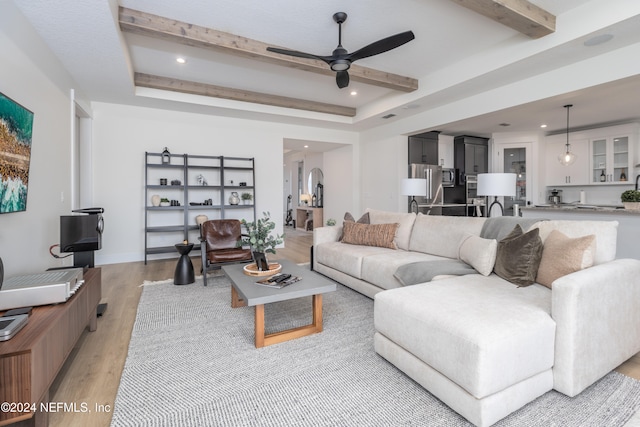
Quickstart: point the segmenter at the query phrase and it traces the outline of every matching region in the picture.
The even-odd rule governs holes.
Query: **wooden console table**
[[[48,413],[39,410],[41,402],[47,403],[49,398],[49,388],[87,325],[90,331],[95,331],[97,327],[97,307],[101,297],[101,268],[91,268],[84,273],[85,282],[74,296],[64,303],[37,307],[34,308],[26,326],[11,339],[0,343],[0,402],[36,404],[36,413],[29,411],[19,413],[15,412],[0,411],[0,427],[22,421],[21,425],[47,426],[48,422]]]
[[[313,221],[313,229],[323,226],[323,208],[311,207],[298,207],[296,211],[296,228],[305,230],[305,225],[307,218],[311,218]]]

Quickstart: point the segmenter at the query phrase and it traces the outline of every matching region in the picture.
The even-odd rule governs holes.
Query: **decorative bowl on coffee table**
[[[281,264],[277,263],[269,263],[269,269],[265,271],[261,271],[255,263],[244,265],[243,270],[244,274],[257,277],[268,276],[278,273],[282,270]]]

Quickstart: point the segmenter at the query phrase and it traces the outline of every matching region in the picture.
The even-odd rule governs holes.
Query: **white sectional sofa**
[[[476,426],[489,426],[552,389],[573,397],[640,351],[640,260],[615,259],[617,225],[615,221],[527,221],[511,218],[502,220],[502,229],[490,229],[496,239],[487,238],[489,220],[480,218],[429,216],[368,210],[370,224],[399,224],[394,241],[397,249],[340,242],[344,227],[324,227],[314,230],[313,269],[374,299],[375,351]],[[433,281],[406,286],[397,278],[399,271],[416,266],[446,265],[459,257],[471,235],[480,246],[471,246],[482,265],[491,261],[486,252],[479,248],[492,248],[518,221],[529,235],[539,235],[544,258],[545,242],[551,247],[550,235],[557,229],[570,239],[587,235],[591,246],[584,252],[582,260],[594,265],[559,277],[547,286],[535,283],[529,286],[519,286],[493,273],[486,275],[476,273],[452,276],[445,271]]]

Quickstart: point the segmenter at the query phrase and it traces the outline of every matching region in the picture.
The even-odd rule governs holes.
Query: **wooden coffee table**
[[[323,328],[322,307],[322,294],[336,290],[336,284],[323,276],[308,269],[297,265],[287,260],[279,261],[282,266],[282,272],[301,277],[302,280],[280,289],[257,285],[256,281],[262,278],[245,275],[242,264],[238,264],[223,266],[222,269],[232,283],[231,290],[231,306],[235,308],[245,306],[255,306],[255,346],[258,348],[321,332]],[[265,334],[264,305],[270,303],[305,297],[312,296],[312,306],[313,318],[311,324],[270,334]]]

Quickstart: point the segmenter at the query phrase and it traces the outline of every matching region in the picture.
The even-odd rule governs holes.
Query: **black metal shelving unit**
[[[255,199],[255,167],[254,158],[175,154],[170,155],[170,164],[162,163],[162,153],[145,152],[145,253],[144,260],[146,265],[149,255],[155,255],[173,253],[178,256],[174,245],[157,245],[150,242],[152,236],[176,234],[175,243],[181,243],[185,240],[195,242],[199,233],[199,228],[195,221],[195,214],[210,214],[214,218],[242,217],[248,221],[255,221],[256,216]],[[153,206],[151,200],[153,193],[173,193],[172,200],[178,200],[180,206]],[[253,203],[247,204],[230,205],[228,201],[232,191],[241,192],[250,192],[253,196]],[[160,217],[169,212],[182,212],[181,221],[166,224]],[[203,175],[207,181],[206,185],[198,182],[198,175]],[[167,179],[167,185],[159,185],[160,177]],[[180,185],[171,185],[171,181],[180,180]],[[203,204],[209,199],[213,200],[211,204]],[[199,246],[195,245],[194,250],[199,250]],[[240,182],[247,184],[241,186]]]

